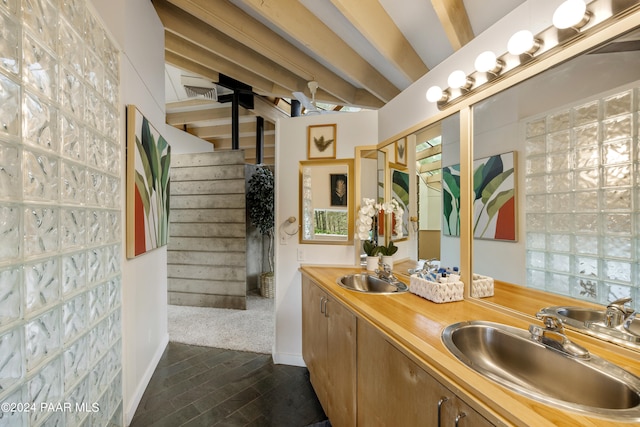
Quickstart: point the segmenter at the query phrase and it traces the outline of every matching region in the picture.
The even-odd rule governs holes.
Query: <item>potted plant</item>
[[[378,267],[379,257],[378,255],[380,247],[372,240],[365,240],[363,243],[363,250],[367,256],[366,261],[366,267],[368,271],[374,271]]]
[[[263,297],[273,297],[274,280],[273,251],[274,211],[274,176],[272,171],[267,167],[261,164],[249,180],[246,198],[248,213],[252,224],[257,227],[262,236],[268,236],[268,253],[269,271],[261,273],[260,280],[260,292]]]
[[[394,245],[393,240],[386,246],[382,245],[377,248],[382,256],[382,262],[387,265],[391,268],[393,268],[393,255],[398,251],[398,247]]]

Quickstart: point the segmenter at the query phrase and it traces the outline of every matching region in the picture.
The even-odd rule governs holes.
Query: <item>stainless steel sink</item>
[[[572,357],[533,339],[529,331],[492,322],[473,321],[453,324],[445,328],[442,337],[445,346],[462,362],[479,373],[516,392],[541,402],[593,416],[619,421],[640,421],[640,378],[621,368],[592,354],[584,358]]]
[[[337,284],[347,289],[364,293],[381,294],[393,294],[402,293],[408,291],[408,287],[404,283],[397,281],[389,282],[381,279],[376,276],[364,273],[341,276],[337,281]]]

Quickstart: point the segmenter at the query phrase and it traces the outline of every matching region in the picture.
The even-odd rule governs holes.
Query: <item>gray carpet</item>
[[[272,353],[274,330],[274,299],[250,295],[247,299],[247,310],[239,310],[168,305],[168,328],[170,341],[187,344],[268,354]]]

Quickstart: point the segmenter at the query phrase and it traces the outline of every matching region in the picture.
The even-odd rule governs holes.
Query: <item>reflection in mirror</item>
[[[302,229],[300,236],[300,243],[343,244],[351,244],[353,240],[353,159],[346,160],[306,161],[300,161],[300,214]]]
[[[503,199],[495,204],[489,227],[493,232],[494,239],[481,239],[476,228],[473,250],[474,272],[490,276],[498,280],[606,305],[620,298],[631,297],[636,309],[640,307],[638,259],[640,255],[640,208],[638,186],[640,177],[636,172],[640,159],[637,140],[640,99],[638,72],[640,68],[640,31],[635,31],[568,61],[481,102],[473,107],[473,131],[474,159],[485,159],[507,153],[513,153],[515,203],[511,212],[504,208],[507,204]],[[495,238],[500,219],[515,214],[515,240]],[[489,209],[488,203],[477,203],[486,196],[476,193],[475,217]],[[495,195],[507,190],[506,179],[491,185],[490,190]],[[487,189],[480,181],[481,174],[475,174],[473,187]],[[509,168],[506,158],[502,158],[502,174]]]
[[[384,189],[384,182],[379,182],[378,165],[385,163],[380,163],[379,158],[380,154],[375,146],[369,146],[367,147],[356,147],[355,152],[355,159],[356,163],[355,167],[357,183],[356,181],[355,204],[357,209],[360,205],[363,198],[378,200],[380,188]],[[365,262],[366,255],[361,243],[359,246],[359,253],[357,263],[359,265]]]

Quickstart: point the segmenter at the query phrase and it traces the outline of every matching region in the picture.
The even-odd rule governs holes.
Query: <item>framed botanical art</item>
[[[127,173],[126,181],[127,217],[126,223],[127,235],[127,258],[133,258],[153,249],[166,245],[168,240],[169,199],[171,147],[161,134],[151,125],[146,117],[133,105],[127,105],[127,157],[126,161]]]
[[[323,125],[312,125],[308,126],[308,159],[336,159],[336,124],[325,124]]]
[[[407,165],[406,137],[401,139],[395,142],[395,151],[396,163],[405,166]]]

